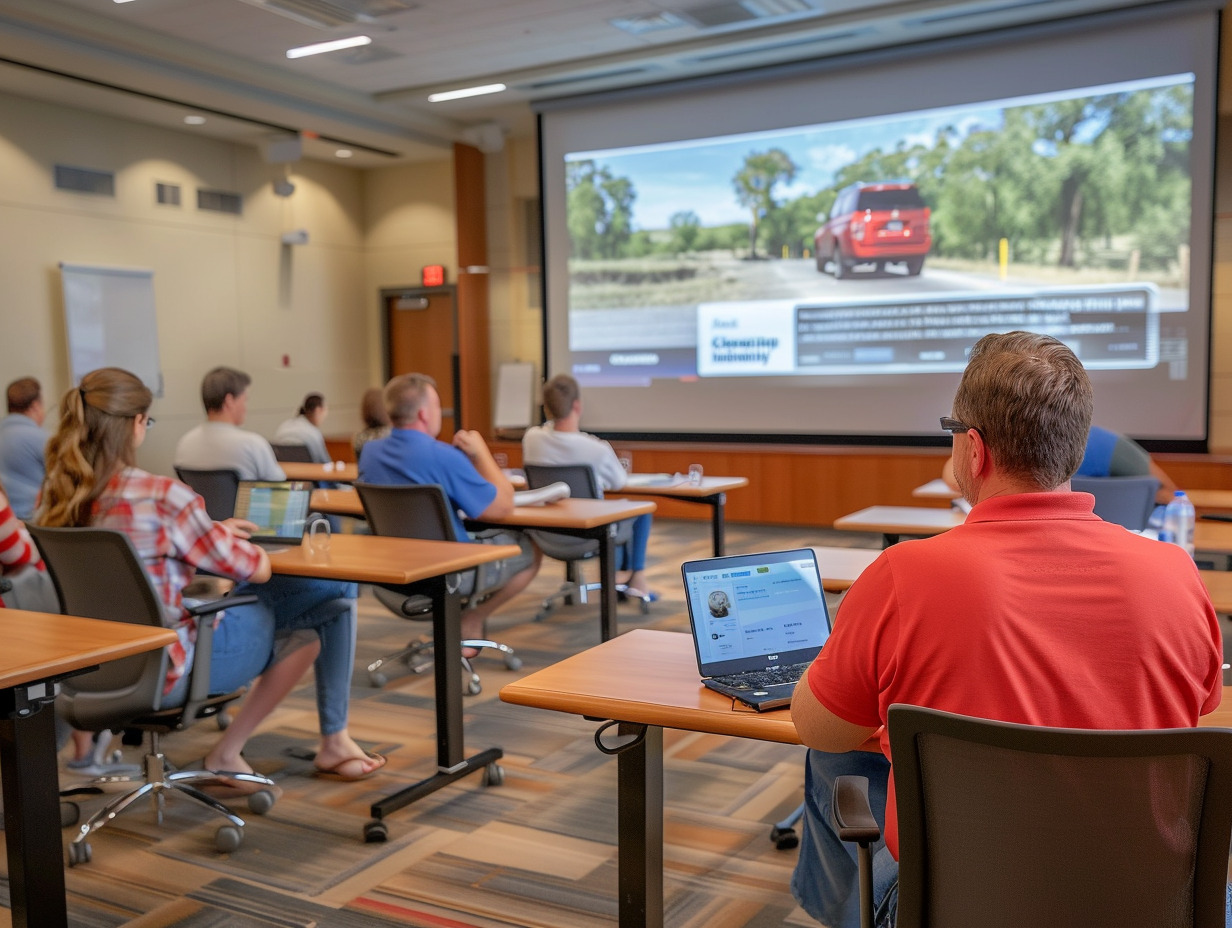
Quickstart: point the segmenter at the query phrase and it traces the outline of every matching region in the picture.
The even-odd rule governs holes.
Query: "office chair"
[[[1045,728],[976,719],[912,706],[894,705],[888,715],[898,809],[900,861],[897,919],[898,928],[971,928],[995,924],[1002,928],[1069,928],[1130,925],[1223,928],[1232,818],[1232,730],[1099,731]],[[840,776],[834,790],[834,817],[842,839],[858,842],[863,926],[872,919],[871,844],[880,834],[867,803],[867,779]]]
[[[203,498],[208,515],[215,521],[223,521],[232,517],[234,513],[239,481],[238,472],[231,470],[204,470],[176,467],[175,471],[178,479]]]
[[[544,599],[535,621],[541,621],[549,615],[558,601],[570,606],[575,597],[579,603],[587,604],[589,592],[601,589],[599,582],[586,583],[581,577],[581,563],[597,556],[599,552],[599,541],[533,529],[527,532],[544,553],[553,558],[564,562],[566,566],[566,581],[556,592]],[[559,481],[568,484],[571,498],[603,499],[603,492],[598,483],[593,469],[588,465],[545,465],[523,464],[529,489],[536,489]],[[616,544],[621,545],[630,544],[633,520],[625,520],[616,524]],[[636,597],[642,614],[649,613],[650,597]],[[617,583],[617,593],[627,594],[627,586]]]
[[[1144,529],[1155,506],[1155,498],[1161,484],[1159,480],[1152,476],[1112,477],[1075,477],[1071,478],[1071,490],[1092,493],[1095,497],[1094,513],[1103,520],[1119,524],[1133,531],[1140,531]]]
[[[441,486],[435,484],[390,486],[356,483],[368,524],[374,534],[442,541],[458,541],[445,494]],[[400,660],[413,673],[421,673],[429,667],[433,644],[431,640],[421,637],[410,642],[401,650],[383,656],[368,665],[369,680],[374,687],[382,687],[389,681],[383,667]],[[431,621],[431,600],[409,588],[374,586],[372,591],[379,601],[400,617],[422,621]],[[482,566],[450,577],[450,589],[466,590],[462,609],[473,606],[500,587],[483,585]],[[521,668],[521,661],[510,647],[500,642],[484,639],[462,639],[462,646],[479,649],[489,648],[501,652],[507,669],[514,670]],[[462,661],[467,677],[467,692],[472,695],[481,692],[481,682],[469,658],[463,657]]]
[[[314,463],[307,445],[287,443],[270,443],[277,461],[282,462],[305,463]]]
[[[214,837],[221,852],[235,852],[242,840],[244,821],[219,802],[199,790],[197,785],[218,780],[219,776],[274,787],[272,779],[256,774],[186,770],[170,772],[160,746],[160,735],[184,729],[200,719],[215,715],[221,707],[243,695],[243,689],[223,694],[209,693],[213,614],[227,607],[256,602],[256,596],[234,596],[190,608],[189,613],[198,618],[195,657],[191,670],[186,702],[179,706],[163,706],[163,692],[167,663],[166,649],[111,662],[90,673],[65,679],[55,709],[74,728],[97,732],[133,728],[150,734],[141,785],[109,801],[82,825],[69,847],[70,866],[91,861],[90,836],[141,797],[150,795],[160,825],[165,795],[173,791],[189,796],[227,818]],[[29,529],[51,574],[63,612],[86,617],[164,627],[164,608],[129,538],[119,531],[89,528],[47,528],[30,525]],[[264,815],[274,804],[274,793],[266,788],[248,796],[249,809]],[[101,782],[118,782],[132,777],[104,777]]]

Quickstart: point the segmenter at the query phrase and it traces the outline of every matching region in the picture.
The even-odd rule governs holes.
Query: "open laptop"
[[[274,482],[241,480],[238,486],[234,514],[236,518],[245,519],[259,526],[250,539],[257,544],[276,545],[297,545],[301,542],[307,519],[313,484],[307,481],[294,481]]]
[[[790,705],[793,688],[828,638],[831,627],[814,550],[802,549],[712,558],[683,563],[682,574],[699,671],[705,686],[762,711]]]

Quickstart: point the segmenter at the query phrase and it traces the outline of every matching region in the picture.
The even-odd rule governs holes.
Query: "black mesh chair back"
[[[571,498],[603,499],[603,492],[597,482],[593,468],[588,465],[543,465],[525,464],[523,468],[529,489],[537,489],[556,482],[564,482],[569,486]]]
[[[118,531],[86,528],[48,528],[27,526],[51,574],[63,613],[85,617],[160,627],[164,626],[162,606],[128,537]],[[74,727],[94,731],[112,727],[112,723],[159,708],[167,658],[164,649],[103,664],[97,671],[65,679],[62,684],[66,713]]]
[[[375,534],[399,537],[444,541],[458,541],[443,488],[436,484],[410,485],[380,485],[356,483],[367,521]]]
[[[891,706],[888,715],[900,835],[899,928],[1056,928],[1139,925],[1213,928],[1224,925],[1229,841],[1232,836],[1232,730],[1100,731],[1042,728],[981,720],[910,706]]]
[[[1133,531],[1140,531],[1144,529],[1155,505],[1155,498],[1160,486],[1159,480],[1152,476],[1114,477],[1075,477],[1071,479],[1071,490],[1092,493],[1095,498],[1094,513],[1104,520],[1122,525]]]
[[[280,462],[303,463],[312,463],[311,453],[307,445],[290,443],[270,443],[276,459]]]
[[[234,513],[239,481],[238,472],[230,470],[203,470],[175,467],[177,477],[203,498],[208,515],[215,521],[223,521],[232,517]]]

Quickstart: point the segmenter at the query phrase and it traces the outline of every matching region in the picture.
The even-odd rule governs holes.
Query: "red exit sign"
[[[445,270],[443,265],[429,265],[422,268],[422,285],[426,287],[435,287],[444,285],[445,279]]]

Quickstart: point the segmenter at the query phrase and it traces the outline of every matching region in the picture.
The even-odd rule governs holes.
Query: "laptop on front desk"
[[[307,481],[288,481],[278,482],[241,480],[238,486],[234,516],[255,523],[258,527],[249,540],[262,545],[300,545],[308,516],[313,484]]]
[[[683,563],[682,569],[688,613],[702,682],[707,687],[761,711],[789,706],[793,689],[830,634],[831,627],[814,550],[802,549],[713,558]]]

